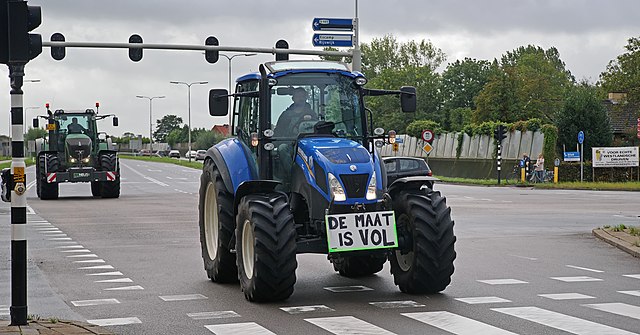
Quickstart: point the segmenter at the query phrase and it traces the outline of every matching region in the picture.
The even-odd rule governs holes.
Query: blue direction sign
[[[584,141],[584,132],[582,131],[581,130],[578,134],[578,140],[579,144],[582,144]]]
[[[312,41],[313,45],[317,47],[353,47],[353,35],[347,34],[314,34]]]
[[[312,23],[312,27],[314,31],[353,31],[353,19],[328,18],[314,18]]]

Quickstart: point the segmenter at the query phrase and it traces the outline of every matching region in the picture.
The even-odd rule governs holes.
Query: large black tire
[[[118,198],[120,194],[120,174],[118,162],[118,159],[115,153],[109,153],[100,155],[100,163],[101,171],[116,171],[116,177],[114,181],[104,181],[100,182],[100,195],[104,198]]]
[[[45,154],[39,156],[38,161],[38,170],[39,172],[37,182],[38,194],[41,200],[53,200],[58,199],[59,195],[59,183],[47,183],[47,172],[57,172],[59,168],[58,156]]]
[[[219,171],[213,164],[211,160],[207,160],[204,165],[200,183],[199,198],[199,221],[201,249],[205,272],[212,281],[225,283],[230,282],[237,282],[238,278],[236,263],[236,255],[230,251],[230,244],[235,226],[233,214],[233,197],[226,189]]]
[[[91,182],[91,191],[93,196],[95,197],[99,197],[101,194],[101,187],[100,182],[92,181]]]
[[[296,237],[295,224],[285,195],[275,193],[263,195],[247,195],[240,202],[238,210],[236,234],[236,244],[238,273],[241,287],[247,300],[259,302],[278,301],[286,299],[293,293],[296,280],[295,271],[297,267],[296,252]]]
[[[369,255],[347,256],[342,256],[340,255],[331,259],[335,271],[338,271],[340,275],[347,277],[354,278],[372,275],[382,270],[385,262],[387,260],[384,254],[378,255]]]
[[[442,291],[450,284],[452,275],[454,271],[454,261],[456,257],[454,246],[456,239],[453,230],[454,223],[451,219],[450,210],[441,194],[430,189],[402,191],[395,197],[393,203],[399,240],[406,242],[390,255],[391,269],[395,282],[402,292],[414,294],[435,293]]]

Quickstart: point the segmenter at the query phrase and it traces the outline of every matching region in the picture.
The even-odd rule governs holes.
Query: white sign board
[[[330,252],[361,250],[397,247],[397,238],[394,213],[393,211],[383,211],[379,212],[369,212],[326,215],[326,223],[329,251]]]
[[[592,155],[593,167],[639,167],[639,147],[592,147]]]

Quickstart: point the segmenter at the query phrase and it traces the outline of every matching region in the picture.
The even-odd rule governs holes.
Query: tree
[[[24,137],[25,141],[29,141],[34,140],[38,138],[45,138],[48,132],[44,129],[38,128],[29,128],[27,132]]]
[[[520,47],[503,55],[499,64],[499,70],[492,72],[490,79],[475,100],[477,108],[474,117],[475,122],[492,121],[514,122],[534,118],[539,118],[546,122],[552,121],[563,104],[564,96],[568,88],[572,86],[575,80],[559,57],[559,53],[555,47],[545,50],[539,47],[529,45],[525,47]],[[494,60],[494,65],[499,63]]]
[[[584,83],[569,90],[562,112],[558,114],[556,121],[556,125],[558,129],[558,146],[563,145],[571,150],[577,142],[577,135],[579,131],[584,131],[585,136],[584,147],[584,154],[587,160],[591,159],[591,147],[607,146],[611,145],[613,137],[609,121],[605,108],[598,97],[597,88]]]
[[[208,130],[209,131],[204,131],[199,134],[194,146],[195,148],[202,149],[207,149],[217,143],[222,139],[222,137],[212,131]]]
[[[179,128],[183,121],[182,118],[175,115],[166,115],[161,119],[156,121],[156,130],[153,134],[153,136],[157,142],[166,142],[167,137],[172,130]]]
[[[173,147],[177,143],[184,143],[188,142],[188,130],[189,130],[187,125],[184,125],[184,126],[180,128],[180,127],[174,129],[168,134],[166,138],[166,142],[171,146]]]
[[[626,92],[628,101],[634,103],[640,103],[640,37],[633,37],[628,40],[628,44],[625,47],[627,52],[618,56],[615,60],[611,60],[607,66],[606,71],[600,74],[600,83],[607,92]]]

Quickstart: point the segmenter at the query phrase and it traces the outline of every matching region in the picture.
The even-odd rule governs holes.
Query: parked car
[[[169,154],[167,155],[171,158],[180,158],[180,152],[177,150],[170,150]]]
[[[148,149],[144,149],[140,150],[138,155],[141,156],[151,156],[152,154],[150,150]]]
[[[193,150],[189,151],[188,150],[185,154],[185,158],[190,158],[195,159],[197,155],[197,152]]]
[[[399,178],[413,176],[432,176],[432,171],[424,159],[412,157],[385,157],[383,160],[387,174],[387,181],[389,185],[394,181]]]
[[[206,150],[197,150],[195,159],[196,161],[200,160],[204,160],[206,156]]]

